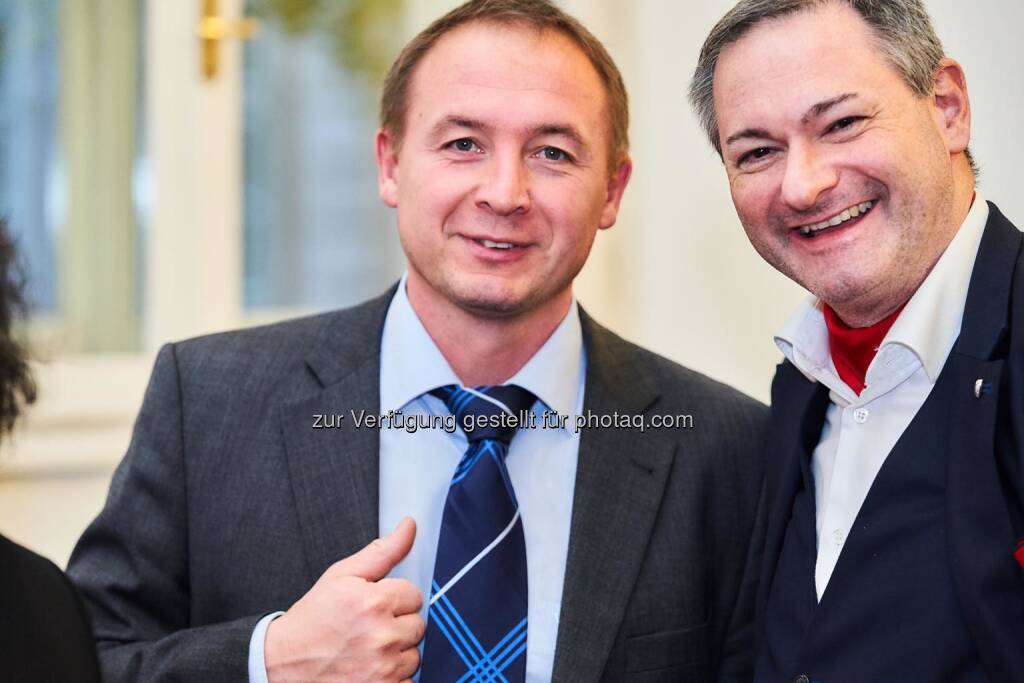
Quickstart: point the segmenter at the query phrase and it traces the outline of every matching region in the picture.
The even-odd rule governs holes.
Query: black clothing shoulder
[[[89,683],[100,680],[93,639],[80,600],[67,578],[52,562],[0,536],[0,678],[11,683]]]

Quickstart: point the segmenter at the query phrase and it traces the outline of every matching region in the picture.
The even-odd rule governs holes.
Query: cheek
[[[921,136],[921,129],[909,130],[892,130],[878,127],[869,131],[845,147],[841,161],[844,168],[848,170],[855,190],[870,192],[884,192],[895,187],[916,188],[926,183],[931,174],[927,168],[935,166],[936,159],[942,164],[941,148],[936,146],[934,136]]]
[[[444,221],[460,207],[471,194],[471,187],[458,173],[451,173],[449,169],[422,169],[400,179],[399,194],[399,222],[403,229],[427,230],[443,226]]]
[[[767,215],[770,209],[774,195],[771,183],[766,176],[741,176],[733,179],[730,186],[733,202],[738,215],[748,231],[767,221]]]
[[[915,146],[913,139],[906,146],[896,146],[880,136],[871,136],[865,135],[855,143],[850,144],[845,154],[839,161],[842,167],[863,178],[879,179],[892,173],[885,169],[895,169],[905,164],[909,154],[913,153]]]
[[[594,188],[577,183],[547,181],[535,183],[532,189],[533,209],[546,227],[552,241],[577,241],[580,235],[589,232],[596,232],[603,206],[603,194],[596,193]]]
[[[779,222],[772,217],[779,212],[777,205],[779,198],[778,184],[765,172],[764,174],[745,176],[732,181],[731,192],[736,212],[748,239],[759,254],[771,261],[768,255],[777,251],[780,247],[781,234],[773,227]]]

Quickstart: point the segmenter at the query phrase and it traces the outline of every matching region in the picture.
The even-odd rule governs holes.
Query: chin
[[[479,295],[463,297],[456,299],[457,304],[463,309],[480,316],[498,318],[511,318],[522,314],[533,308],[530,301],[510,296],[504,297],[492,297]]]
[[[874,289],[878,289],[872,283],[858,279],[839,276],[837,279],[834,275],[831,279],[804,287],[818,298],[826,303],[834,309],[844,308],[856,302],[863,301],[871,296]]]
[[[516,292],[511,287],[490,285],[483,283],[459,283],[449,289],[447,293],[449,298],[461,308],[478,315],[493,317],[508,317],[517,315],[530,308],[531,299]]]
[[[871,286],[869,282],[862,273],[852,272],[838,264],[834,265],[819,263],[810,268],[792,263],[773,264],[777,270],[815,296],[831,305],[836,301],[841,302],[854,298]]]

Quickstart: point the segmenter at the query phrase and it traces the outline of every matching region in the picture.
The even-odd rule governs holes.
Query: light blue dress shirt
[[[579,442],[574,418],[582,412],[586,362],[578,309],[574,300],[569,311],[552,335],[519,372],[505,383],[523,386],[540,399],[534,406],[537,429],[521,429],[512,441],[506,463],[519,503],[526,545],[528,585],[528,637],[526,681],[535,683],[551,680],[567,554]],[[411,551],[388,576],[405,579],[417,586],[424,597],[424,618],[445,501],[451,478],[468,444],[462,431],[426,430],[412,432],[384,427],[380,434],[379,528],[382,535],[391,531],[403,517],[410,516],[417,522],[417,536]],[[380,413],[401,410],[404,415],[449,415],[443,401],[426,393],[442,385],[461,384],[408,302],[404,277],[386,315],[381,346]],[[263,647],[266,629],[276,612],[259,621],[250,642],[249,675],[251,683],[266,683]],[[568,417],[564,427],[544,428],[543,412],[547,410]]]

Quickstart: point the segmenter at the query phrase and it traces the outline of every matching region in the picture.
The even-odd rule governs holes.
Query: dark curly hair
[[[28,363],[28,353],[26,347],[13,337],[12,330],[14,321],[25,316],[27,309],[23,293],[25,281],[17,259],[14,243],[6,228],[5,222],[0,217],[0,434],[10,432],[23,407],[36,401],[36,385]]]

